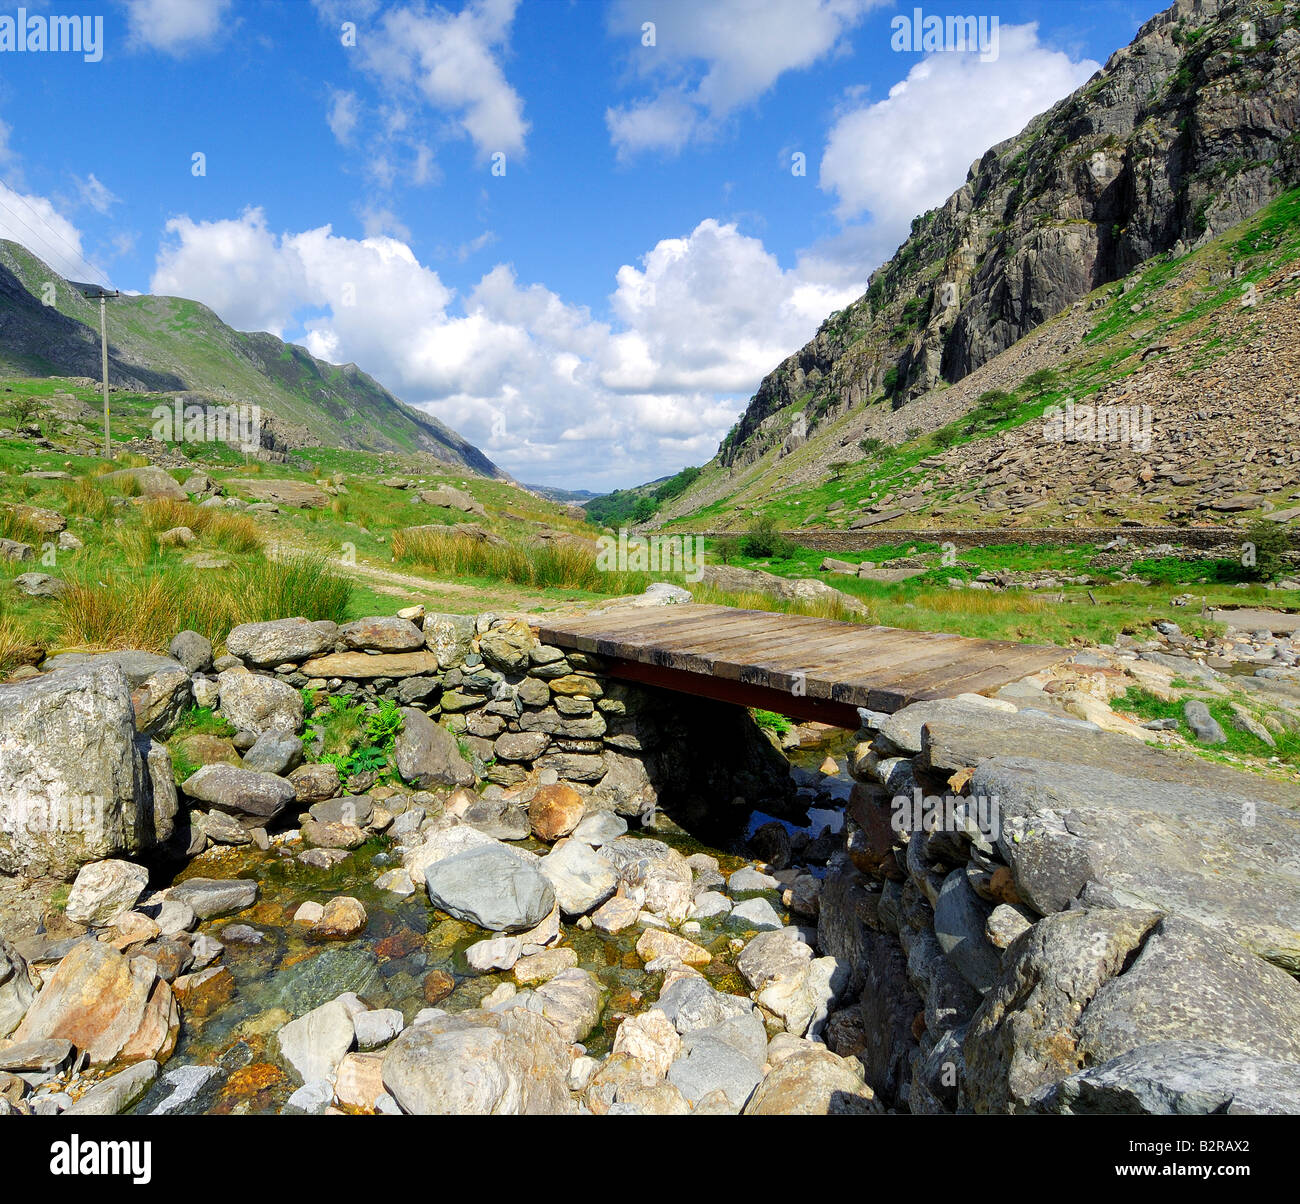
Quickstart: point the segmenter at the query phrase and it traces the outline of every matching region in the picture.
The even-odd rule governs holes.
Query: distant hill
[[[373,451],[421,453],[484,476],[503,479],[508,476],[472,444],[438,420],[403,403],[354,364],[332,365],[270,334],[236,332],[207,307],[193,300],[152,295],[122,296],[109,301],[110,383],[143,392],[186,393],[186,401],[255,404],[275,418],[276,443],[283,448],[322,445]],[[99,305],[20,244],[0,239],[0,376],[100,377]],[[43,288],[54,285],[54,305],[42,304]]]
[[[524,488],[546,499],[557,502],[582,504],[601,495],[589,490],[568,490],[549,486],[526,484]]]

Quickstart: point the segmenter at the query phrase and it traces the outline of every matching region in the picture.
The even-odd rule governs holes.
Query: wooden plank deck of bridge
[[[542,642],[603,657],[612,676],[850,728],[858,727],[858,706],[889,713],[916,701],[994,689],[1062,660],[1068,653],[1061,648],[850,623],[812,617],[692,603],[650,608],[617,608],[578,617],[551,617],[538,623]]]

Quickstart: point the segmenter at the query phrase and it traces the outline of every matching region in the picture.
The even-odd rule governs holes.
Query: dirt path
[[[376,592],[403,599],[410,605],[440,600],[468,603],[471,609],[481,610],[495,607],[522,610],[541,607],[553,609],[562,604],[542,596],[514,589],[504,584],[495,585],[490,590],[456,581],[436,580],[403,572],[362,561],[350,562],[331,560],[338,571],[364,583]],[[298,546],[281,541],[270,541],[265,550],[269,559],[276,559],[303,550]]]

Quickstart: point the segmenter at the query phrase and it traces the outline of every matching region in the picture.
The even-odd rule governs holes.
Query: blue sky
[[[450,423],[523,481],[597,489],[634,484],[707,459],[762,377],[811,336],[825,315],[856,297],[920,212],[959,187],[972,160],[1079,85],[1163,5],[1157,0],[956,0],[919,6],[924,16],[997,17],[996,51],[896,51],[897,18],[912,19],[916,4],[876,0],[485,0],[435,5],[419,0],[28,0],[30,15],[103,15],[102,61],[71,53],[0,52],[0,235],[24,242],[64,274],[201,299],[238,329],[267,329],[335,362],[354,361],[401,397]]]

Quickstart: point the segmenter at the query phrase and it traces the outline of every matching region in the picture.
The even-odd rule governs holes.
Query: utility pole
[[[98,295],[100,306],[102,365],[102,380],[104,423],[104,460],[111,460],[110,420],[108,368],[108,346],[106,332],[106,299],[121,295],[117,290],[109,293],[100,288]]]

